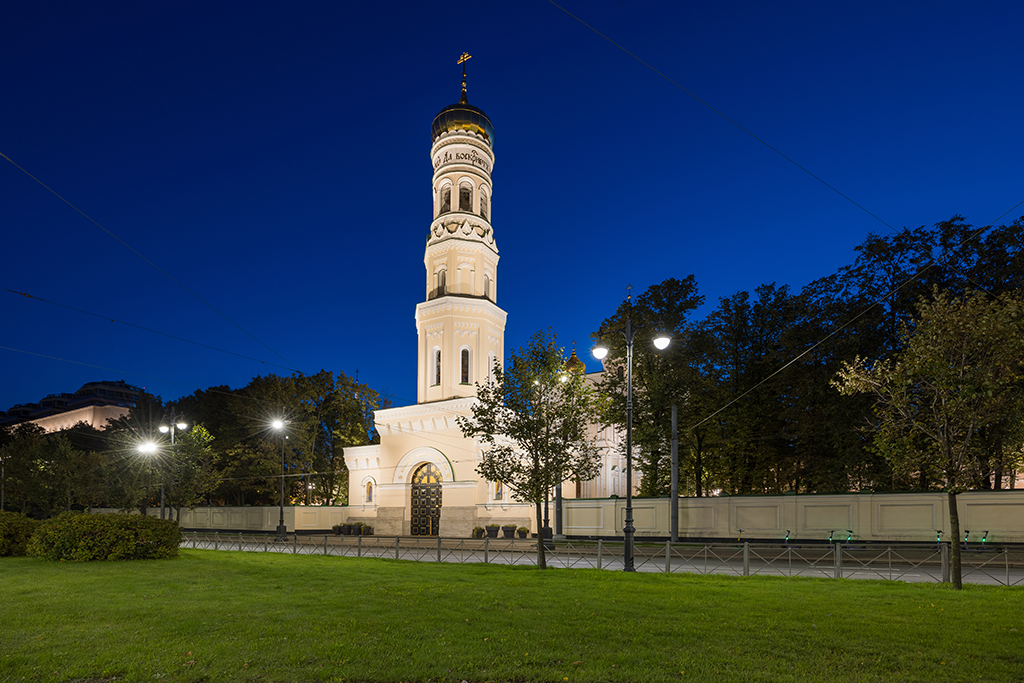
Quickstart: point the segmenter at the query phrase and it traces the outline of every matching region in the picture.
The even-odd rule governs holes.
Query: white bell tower
[[[491,122],[482,110],[469,104],[466,91],[465,61],[471,57],[464,52],[459,62],[463,67],[462,94],[459,103],[443,108],[432,123],[433,215],[424,258],[426,270],[426,300],[417,306],[416,315],[419,348],[417,400],[420,404],[476,395],[474,383],[487,381],[495,360],[503,359],[506,313],[497,306],[497,266],[499,258],[491,224],[493,188],[492,182],[494,130]]]

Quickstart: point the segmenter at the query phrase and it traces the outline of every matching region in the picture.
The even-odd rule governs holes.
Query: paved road
[[[284,541],[275,541],[272,535],[206,534],[187,534],[181,547],[233,551],[294,553],[458,563],[490,563],[508,565],[534,565],[536,560],[536,540],[484,540],[405,537],[290,536]],[[750,544],[745,561],[743,545],[732,544],[696,546],[678,544],[674,546],[637,544],[633,565],[638,572],[790,576],[836,578],[835,551],[827,546],[803,548]],[[908,582],[942,582],[941,554],[937,549],[925,547],[875,546],[869,548],[851,548],[842,550],[842,578],[896,580]],[[963,556],[963,580],[967,583],[994,585],[1024,586],[1024,549],[991,548],[983,552],[965,552]],[[621,543],[596,544],[569,541],[557,543],[547,556],[549,566],[561,568],[598,568],[615,571],[623,568]]]

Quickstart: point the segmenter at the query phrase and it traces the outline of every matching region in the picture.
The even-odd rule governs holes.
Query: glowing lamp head
[[[186,429],[188,427],[187,423],[181,422],[180,422],[176,424],[177,429],[182,430]]]
[[[157,448],[155,443],[151,442],[145,442],[139,445],[138,448],[139,452],[146,454],[151,454],[156,452]]]
[[[281,420],[274,420],[271,424],[272,428],[276,430],[281,430],[284,426],[284,422]]]
[[[603,360],[608,354],[609,350],[606,346],[598,345],[592,349],[592,354],[595,358],[599,360]]]
[[[169,427],[165,426],[161,426],[158,428],[161,433],[166,433],[169,431]]]
[[[659,336],[654,339],[653,342],[655,346],[658,350],[664,350],[669,345],[670,341],[670,337],[664,334],[659,334]]]

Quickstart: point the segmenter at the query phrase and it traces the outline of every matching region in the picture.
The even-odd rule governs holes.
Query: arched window
[[[461,365],[460,380],[462,384],[470,384],[470,350],[464,347],[461,351]]]
[[[488,361],[487,372],[488,382],[493,384],[494,380],[494,376],[495,354],[491,351],[488,356]]]
[[[440,195],[439,214],[443,214],[451,211],[451,196],[452,186],[449,184],[445,184],[440,191]]]
[[[437,386],[441,384],[442,361],[440,349],[435,347],[434,354],[434,386]]]
[[[489,274],[485,273],[483,277],[483,294],[486,298],[491,299],[491,282]]]
[[[481,187],[480,200],[480,216],[486,220],[489,220],[489,201],[487,193]]]
[[[437,296],[444,296],[446,293],[446,269],[442,268],[436,274],[436,290]]]
[[[462,182],[459,186],[459,211],[472,212],[472,199],[473,189],[471,184],[467,182]]]

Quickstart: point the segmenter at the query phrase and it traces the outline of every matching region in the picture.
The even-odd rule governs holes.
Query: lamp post
[[[175,431],[187,429],[188,425],[182,421],[175,422],[173,412],[170,419],[170,425],[162,425],[158,428],[161,433],[170,433],[172,460],[175,454]],[[160,518],[165,520],[165,498],[164,475],[161,469],[161,513]]]
[[[284,431],[285,423],[281,420],[274,420],[271,426],[281,434],[281,464],[280,487],[280,510],[279,523],[276,532],[275,541],[283,541],[287,540],[287,529],[284,522],[284,500],[285,496],[284,492],[285,480],[285,438]]]
[[[627,299],[626,319],[624,328],[620,330],[600,331],[599,336],[615,331],[620,332],[625,337],[627,366],[626,376],[627,384],[626,409],[626,499],[624,533],[624,572],[634,572],[634,534],[632,502],[632,373],[633,345],[636,332],[649,326],[634,326],[631,313],[631,294]],[[666,348],[670,341],[668,335],[660,334],[654,339],[654,345],[660,350]],[[600,344],[591,351],[598,360],[602,360],[607,356],[609,349]]]
[[[147,441],[138,446],[138,451],[145,455],[151,455],[157,452],[157,444],[151,441]],[[160,486],[161,496],[161,512],[162,510],[161,518],[163,518],[164,488],[163,474],[161,470],[161,482]]]

